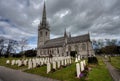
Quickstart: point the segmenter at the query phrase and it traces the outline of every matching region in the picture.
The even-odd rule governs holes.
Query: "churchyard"
[[[0,58],[0,66],[4,66],[9,67],[13,69],[16,69],[21,70],[28,73],[35,74],[42,76],[43,76],[64,81],[97,81],[98,77],[99,78],[101,79],[98,81],[112,81],[112,79],[105,64],[104,63],[101,57],[98,57],[98,64],[89,64],[87,63],[87,59],[81,59],[80,57],[73,59],[75,58],[67,57],[57,57],[53,58],[23,58],[25,59],[19,58]],[[113,62],[119,59],[119,57],[112,57],[112,60],[114,61],[110,62],[114,65],[119,67],[119,64],[114,64],[117,62]]]
[[[111,60],[111,64],[115,67],[120,70],[120,56],[118,57],[112,57]]]

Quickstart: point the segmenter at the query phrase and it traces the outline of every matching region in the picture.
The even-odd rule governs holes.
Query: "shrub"
[[[96,57],[88,57],[88,64],[98,64],[98,61]]]

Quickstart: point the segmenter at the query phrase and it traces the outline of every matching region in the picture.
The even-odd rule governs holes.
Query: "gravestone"
[[[31,69],[32,67],[32,63],[31,59],[29,59],[28,64],[28,69]]]
[[[69,60],[70,64],[72,63],[71,57]]]
[[[61,65],[64,66],[64,60],[61,60]]]
[[[78,61],[80,61],[80,57],[81,58],[79,54],[78,56]]]
[[[12,60],[11,63],[11,65],[15,65],[15,60]]]
[[[81,69],[81,71],[84,71],[84,65],[82,60],[80,63]]]
[[[6,64],[10,64],[10,60],[8,60],[7,59]]]
[[[76,63],[76,68],[77,78],[79,78],[81,72],[80,71],[80,64],[78,63]]]
[[[18,60],[16,60],[15,62],[16,66],[18,64]]]
[[[35,59],[31,60],[33,61],[33,68],[36,68],[37,67],[36,60]]]
[[[84,59],[83,62],[84,68],[86,65],[86,61]]]
[[[51,70],[51,64],[49,63],[47,63],[47,75]]]
[[[27,60],[24,60],[23,63],[26,67],[27,64]]]
[[[56,62],[51,63],[53,64],[53,69],[57,70],[56,69]]]
[[[57,68],[60,68],[60,61],[57,61]]]
[[[18,65],[19,67],[22,66],[22,61],[20,60],[18,60]]]
[[[64,63],[65,63],[64,66],[68,65],[67,64],[67,60],[65,58]]]
[[[75,59],[75,62],[78,62],[77,56]]]

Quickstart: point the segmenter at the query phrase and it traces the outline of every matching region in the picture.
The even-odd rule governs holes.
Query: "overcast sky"
[[[72,36],[74,36],[88,33],[89,30],[91,38],[115,38],[119,39],[120,33],[120,0],[46,0],[47,14],[47,18],[50,26],[51,34],[51,38],[62,36],[65,28],[67,29],[67,32],[71,32]],[[4,36],[5,37],[19,40],[24,37],[29,39],[31,46],[36,46],[37,38],[37,33],[38,25],[41,19],[43,6],[44,1],[42,0],[0,0],[0,36]]]

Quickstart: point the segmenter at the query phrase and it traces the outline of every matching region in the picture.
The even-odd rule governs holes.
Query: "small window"
[[[59,55],[59,48],[57,48],[57,52]]]
[[[47,37],[47,33],[46,31],[46,35]]]
[[[40,33],[41,37],[42,35],[42,30]]]

